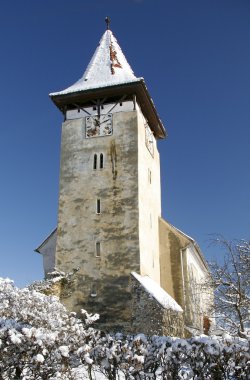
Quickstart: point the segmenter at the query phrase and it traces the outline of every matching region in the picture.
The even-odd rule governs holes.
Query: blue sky
[[[105,29],[104,17],[110,15],[111,27],[136,75],[144,77],[159,114],[169,134],[168,139],[159,143],[161,156],[163,217],[196,239],[209,260],[220,255],[220,251],[207,246],[211,233],[222,233],[227,239],[240,238],[249,238],[250,190],[249,158],[250,132],[250,0],[129,0],[39,0],[9,1],[3,0],[0,9],[0,35],[1,57],[0,84],[1,88],[0,159],[1,182],[0,191],[0,253],[1,257],[0,276],[13,278],[20,287],[43,276],[41,256],[32,252],[56,225],[57,219],[61,122],[63,117],[48,97],[49,92],[60,90],[74,83],[83,73]]]

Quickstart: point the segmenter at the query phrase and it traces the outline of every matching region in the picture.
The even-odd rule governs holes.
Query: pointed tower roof
[[[100,42],[90,62],[82,77],[75,83],[69,87],[59,92],[50,93],[50,96],[58,108],[63,112],[68,109],[79,107],[94,99],[103,97],[108,98],[114,98],[125,95],[128,98],[135,96],[146,118],[147,118],[155,137],[164,138],[166,134],[164,127],[158,115],[143,78],[139,78],[135,76],[118,43],[112,32],[108,27],[100,41]]]
[[[104,33],[94,54],[82,77],[74,84],[64,90],[50,94],[50,96],[54,96],[89,90],[115,85],[120,85],[140,81],[140,78],[136,78],[119,45],[111,30],[107,29]]]

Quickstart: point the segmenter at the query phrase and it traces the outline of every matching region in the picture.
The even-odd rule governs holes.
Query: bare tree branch
[[[211,314],[214,314],[216,318],[217,324],[232,333],[241,336],[245,334],[250,327],[249,317],[250,303],[250,242],[245,240],[237,241],[228,241],[220,235],[216,235],[216,237],[212,240],[212,244],[220,245],[224,252],[224,260],[223,264],[215,263],[211,263],[210,265],[212,276],[207,279],[204,286],[214,290],[214,304],[211,310]]]

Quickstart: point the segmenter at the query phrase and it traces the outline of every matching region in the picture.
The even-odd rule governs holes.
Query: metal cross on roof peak
[[[108,31],[110,28],[110,23],[111,21],[109,17],[107,16],[105,19],[106,24],[107,28]]]

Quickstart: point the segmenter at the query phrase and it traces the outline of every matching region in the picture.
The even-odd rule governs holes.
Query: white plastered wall
[[[202,329],[203,323],[203,317],[208,315],[208,309],[211,304],[212,300],[212,292],[209,291],[209,289],[205,289],[204,285],[208,274],[207,269],[203,263],[195,247],[191,244],[185,249],[186,269],[185,277],[186,279],[185,289],[186,295],[186,308],[188,319],[193,321],[198,326],[199,324]]]
[[[45,276],[47,276],[47,274],[55,270],[55,254],[56,248],[57,234],[55,231],[47,240],[42,246],[39,251],[42,255],[43,257],[43,263]]]
[[[160,160],[155,138],[153,136],[153,147],[154,153],[152,157],[145,143],[145,119],[139,109],[138,112],[138,166],[139,200],[139,228],[140,250],[140,267],[141,275],[147,275],[159,284],[160,284],[159,248],[159,234],[158,219],[161,214],[161,199],[160,176]]]

